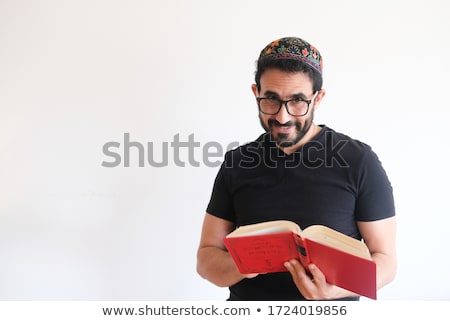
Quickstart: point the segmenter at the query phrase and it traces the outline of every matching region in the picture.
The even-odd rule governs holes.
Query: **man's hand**
[[[355,294],[348,291],[327,283],[324,274],[313,264],[308,265],[308,272],[298,260],[293,259],[285,263],[285,266],[291,274],[294,282],[298,289],[305,298],[311,300],[327,300],[340,298],[348,296],[354,296]]]

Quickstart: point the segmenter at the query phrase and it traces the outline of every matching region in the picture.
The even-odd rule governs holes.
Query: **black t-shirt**
[[[228,152],[216,178],[210,202],[207,208],[208,213],[232,222],[237,226],[272,220],[283,219],[294,221],[303,229],[311,225],[318,224],[324,225],[361,240],[356,221],[372,221],[387,218],[395,215],[392,187],[384,170],[376,155],[368,145],[336,132],[324,125],[320,133],[312,140],[290,155],[284,154],[273,142],[269,133],[263,134],[255,141]],[[288,272],[261,275],[252,279],[245,279],[230,287],[230,299],[245,300],[300,300],[304,299],[295,286]]]

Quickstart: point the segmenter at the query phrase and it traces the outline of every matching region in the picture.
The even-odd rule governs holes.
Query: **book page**
[[[366,245],[360,241],[353,238],[344,234],[322,225],[313,225],[303,230],[301,234],[306,238],[310,239],[319,243],[330,246],[366,259],[371,259],[370,253]]]
[[[255,235],[272,234],[277,233],[288,232],[292,232],[300,234],[300,227],[295,223],[290,221],[284,220],[277,220],[273,221],[265,222],[254,224],[241,226],[239,227],[228,235],[226,237],[250,236]]]

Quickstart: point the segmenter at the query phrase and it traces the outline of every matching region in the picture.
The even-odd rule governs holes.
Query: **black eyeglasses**
[[[303,116],[308,113],[310,104],[315,98],[318,92],[316,92],[312,99],[308,100],[299,97],[284,101],[274,97],[272,98],[258,97],[256,98],[259,109],[263,114],[272,115],[276,115],[281,109],[284,104],[287,111],[290,115],[295,116]]]

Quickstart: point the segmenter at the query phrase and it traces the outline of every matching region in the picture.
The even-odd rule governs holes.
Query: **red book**
[[[376,264],[371,258],[368,248],[364,243],[346,235],[322,225],[313,225],[302,231],[298,225],[293,222],[282,220],[278,220],[239,227],[223,239],[224,243],[240,272],[244,274],[257,273],[266,273],[287,271],[283,263],[295,257],[306,268],[309,263],[314,263],[325,275],[327,282],[369,298],[376,299]]]

